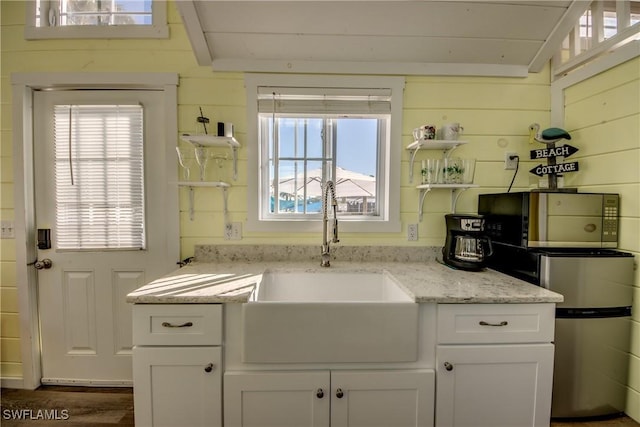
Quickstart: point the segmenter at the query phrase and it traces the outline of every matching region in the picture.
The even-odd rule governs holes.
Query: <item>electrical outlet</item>
[[[0,238],[4,239],[8,239],[15,238],[15,226],[14,221],[5,220],[1,220],[1,233]]]
[[[242,223],[238,222],[233,222],[225,224],[225,228],[224,237],[225,240],[242,240]]]
[[[519,161],[517,152],[505,152],[504,165],[504,169],[507,170],[513,170],[517,169],[518,161]]]
[[[417,241],[418,239],[418,224],[408,224],[407,233],[407,240],[410,241]]]

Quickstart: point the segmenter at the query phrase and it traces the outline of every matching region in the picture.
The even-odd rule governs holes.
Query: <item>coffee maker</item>
[[[464,270],[473,271],[478,271],[485,268],[487,259],[492,253],[492,248],[491,241],[484,231],[484,217],[476,215],[463,215],[449,214],[445,216],[447,232],[445,244],[442,250],[444,263],[450,266]]]

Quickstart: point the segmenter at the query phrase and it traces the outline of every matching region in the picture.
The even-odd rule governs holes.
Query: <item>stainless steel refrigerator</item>
[[[564,295],[564,302],[557,304],[555,338],[555,357],[552,408],[552,418],[594,417],[619,413],[625,410],[626,386],[628,375],[630,336],[630,320],[633,290],[633,255],[612,250],[542,251],[538,253],[539,285]]]

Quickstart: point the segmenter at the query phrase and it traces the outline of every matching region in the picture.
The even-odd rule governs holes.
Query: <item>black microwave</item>
[[[485,231],[493,242],[524,248],[618,248],[618,238],[619,194],[602,193],[525,192],[524,192],[481,194],[478,201],[478,214],[483,215],[485,219]]]

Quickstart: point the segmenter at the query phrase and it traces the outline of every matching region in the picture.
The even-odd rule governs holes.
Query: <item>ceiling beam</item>
[[[213,71],[232,71],[290,73],[325,73],[358,74],[412,75],[482,76],[489,77],[516,77],[521,78],[529,76],[526,65],[483,64],[469,63],[386,62],[348,61],[323,61],[247,59],[240,58],[219,58],[212,61]]]
[[[198,17],[198,12],[193,1],[189,0],[176,1],[177,7],[182,19],[183,24],[186,31],[196,58],[199,65],[210,65],[213,59],[200,21]]]

